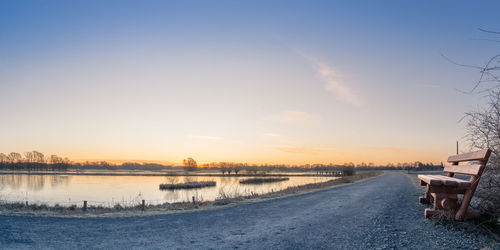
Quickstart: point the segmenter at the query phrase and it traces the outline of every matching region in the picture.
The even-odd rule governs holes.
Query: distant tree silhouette
[[[7,155],[3,154],[5,153],[0,153],[0,168],[2,169],[6,168],[6,167],[8,160]]]
[[[12,152],[7,155],[0,153],[0,169],[23,170],[29,170],[27,171],[36,170],[48,170],[50,169],[65,170],[71,166],[70,162],[68,158],[63,159],[59,157],[57,163],[53,162],[47,163],[43,154],[37,151],[33,151],[29,152],[25,152],[24,157],[20,154],[16,152]]]
[[[227,167],[223,164],[221,163],[220,167],[219,167],[222,174],[224,175],[227,171]]]
[[[25,157],[25,162],[29,164],[33,163],[34,161],[34,154],[31,152],[26,152],[24,153]]]
[[[196,170],[197,166],[197,162],[192,158],[190,157],[183,160],[183,165],[186,171],[192,171]]]
[[[7,157],[9,162],[12,164],[18,163],[20,162],[22,158],[21,154],[20,154],[16,152],[11,152]]]

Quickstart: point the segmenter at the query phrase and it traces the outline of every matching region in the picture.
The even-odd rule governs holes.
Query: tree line
[[[0,153],[0,169],[15,170],[26,170],[30,171],[41,170],[64,170],[68,169],[72,165],[68,158],[63,158],[56,155],[51,155],[46,157],[43,153],[36,151],[31,151],[21,154],[16,152],[12,152],[8,154]]]
[[[232,162],[215,162],[198,165],[196,161],[192,158],[186,158],[183,162],[183,166],[166,165],[154,163],[147,163],[127,162],[120,164],[115,164],[105,161],[74,163],[67,158],[60,157],[56,155],[45,156],[43,153],[36,151],[30,151],[23,154],[12,152],[8,154],[0,153],[0,169],[17,170],[65,170],[69,169],[110,170],[161,170],[178,168],[183,167],[187,171],[195,171],[201,169],[220,171],[223,174],[237,174],[241,171],[256,174],[268,172],[284,172],[288,171],[301,172],[308,172],[312,171],[319,172],[351,171],[358,170],[443,170],[443,163],[437,165],[430,163],[415,162],[399,163],[390,163],[383,165],[376,165],[372,163],[363,163],[355,164],[351,162],[342,164],[310,164],[296,165],[274,164],[252,164]]]
[[[420,171],[439,170],[443,170],[443,163],[438,164],[428,163],[424,163],[416,160],[415,162],[391,163],[379,165],[375,165],[374,163],[363,163],[355,164],[351,162],[342,164],[310,164],[296,165],[274,164],[252,164],[228,162],[214,162],[200,165],[199,167],[206,169],[206,168],[219,169],[223,174],[226,173],[231,174],[232,172],[236,174],[242,170],[255,173],[260,172],[283,171],[289,171],[306,172],[310,171],[323,172],[328,172],[343,171],[348,169],[359,170],[413,170]]]

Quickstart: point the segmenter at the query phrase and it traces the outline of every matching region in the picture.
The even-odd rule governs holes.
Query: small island
[[[168,184],[160,184],[159,187],[160,190],[166,190],[185,189],[194,189],[198,188],[211,187],[216,186],[216,182],[214,181],[205,181],[203,182],[188,182],[184,183]]]
[[[262,184],[267,183],[280,182],[289,180],[289,178],[288,177],[284,177],[282,178],[255,178],[240,180],[239,183],[242,184]]]

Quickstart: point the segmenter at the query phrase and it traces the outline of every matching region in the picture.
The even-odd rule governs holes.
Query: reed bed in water
[[[202,182],[188,182],[184,183],[168,184],[160,184],[159,186],[160,190],[165,190],[184,189],[191,189],[209,187],[216,186],[216,182],[214,181],[206,181]]]
[[[266,183],[279,182],[289,180],[289,178],[288,177],[284,177],[282,178],[255,178],[240,180],[239,183],[242,184],[261,184]]]

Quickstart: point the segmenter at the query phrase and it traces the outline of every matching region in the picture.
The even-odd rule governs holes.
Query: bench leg
[[[425,218],[453,218],[455,215],[455,210],[458,206],[458,199],[457,194],[441,193],[431,193],[430,195],[433,199],[433,209],[429,208],[425,209],[424,214]],[[423,199],[426,197],[421,197],[421,200],[430,200],[428,199]]]
[[[432,196],[434,200],[433,205],[433,209],[436,210],[440,210],[441,208],[440,204],[443,197],[441,193],[432,193],[431,196]]]
[[[430,200],[429,185],[426,185],[426,191],[424,196],[423,197],[419,197],[419,202],[422,204],[430,204]]]
[[[430,185],[426,185],[426,190],[425,195],[419,198],[419,202],[423,204],[428,204],[432,203],[433,207],[432,209],[426,209],[424,213],[425,218],[433,218],[442,217],[453,218],[453,217],[457,220],[472,219],[479,218],[479,212],[477,211],[467,210],[475,190],[477,186],[477,181],[476,183],[472,182],[474,183],[465,193],[461,204],[458,203],[458,195],[451,193],[430,193]]]
[[[473,183],[469,189],[467,189],[463,197],[462,202],[459,209],[456,214],[455,219],[458,220],[463,220],[465,219],[467,214],[467,210],[471,201],[473,195],[475,191],[479,181],[479,179],[475,176],[471,178],[471,182]]]
[[[470,190],[472,189],[468,189],[464,195],[459,209],[456,214],[455,219],[456,220],[464,220],[466,216],[468,208],[469,205],[472,198],[473,191]]]
[[[428,198],[424,196],[420,197],[419,198],[419,203],[424,204],[430,204],[430,202],[429,198]]]

